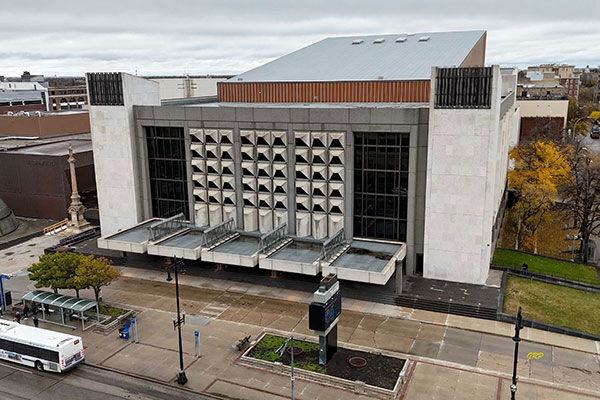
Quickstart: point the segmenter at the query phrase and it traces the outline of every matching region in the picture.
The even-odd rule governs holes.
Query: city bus
[[[10,361],[35,368],[39,371],[65,372],[84,361],[84,352],[82,340],[78,337],[48,330],[24,325],[14,322],[0,319],[0,359]]]

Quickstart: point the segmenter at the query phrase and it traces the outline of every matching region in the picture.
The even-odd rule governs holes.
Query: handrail
[[[344,231],[344,227],[336,233],[331,237],[324,242],[321,252],[321,260],[329,260],[335,255],[338,250],[346,244]]]
[[[209,228],[204,231],[205,238],[204,239],[204,243],[208,248],[225,237],[233,231],[234,227],[234,223],[233,218],[229,218],[219,224]]]
[[[276,246],[287,238],[287,223],[283,223],[283,224],[273,230],[262,235],[260,239],[260,247],[263,254],[265,254],[270,250]]]
[[[43,233],[45,234],[53,231],[63,226],[68,224],[69,219],[67,218],[64,219],[43,229]]]

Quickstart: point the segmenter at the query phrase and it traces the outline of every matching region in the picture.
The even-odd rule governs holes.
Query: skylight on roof
[[[430,37],[428,36],[423,36],[419,38],[419,41],[422,42],[429,41],[430,39]]]
[[[384,38],[379,38],[377,39],[376,39],[372,42],[375,44],[380,44],[386,41],[385,40]]]
[[[406,42],[407,38],[405,37],[400,37],[396,39],[395,42],[397,43],[401,43]]]
[[[365,41],[361,39],[356,39],[358,40],[354,40],[352,43],[352,45],[358,45],[363,43]]]

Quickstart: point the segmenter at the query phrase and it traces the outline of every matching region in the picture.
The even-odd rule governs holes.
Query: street
[[[32,368],[25,367],[18,364],[0,361],[0,400],[31,399],[43,400],[48,399],[56,399],[69,400],[73,399],[100,400],[126,399],[137,400],[148,400],[171,399],[179,400],[194,399],[214,399],[207,396],[179,389],[170,385],[161,384],[97,368],[83,364],[65,374],[58,374],[47,372],[41,373]]]

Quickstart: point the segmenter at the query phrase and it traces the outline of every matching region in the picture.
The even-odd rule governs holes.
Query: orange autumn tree
[[[514,165],[508,174],[509,185],[511,189],[515,191],[518,197],[517,203],[513,206],[518,222],[515,245],[515,249],[519,250],[527,240],[532,238],[535,244],[537,230],[557,200],[559,187],[568,181],[570,169],[569,156],[572,151],[571,147],[561,148],[554,142],[547,140],[539,140],[520,144],[511,150],[509,155]],[[538,250],[534,244],[534,251]]]

